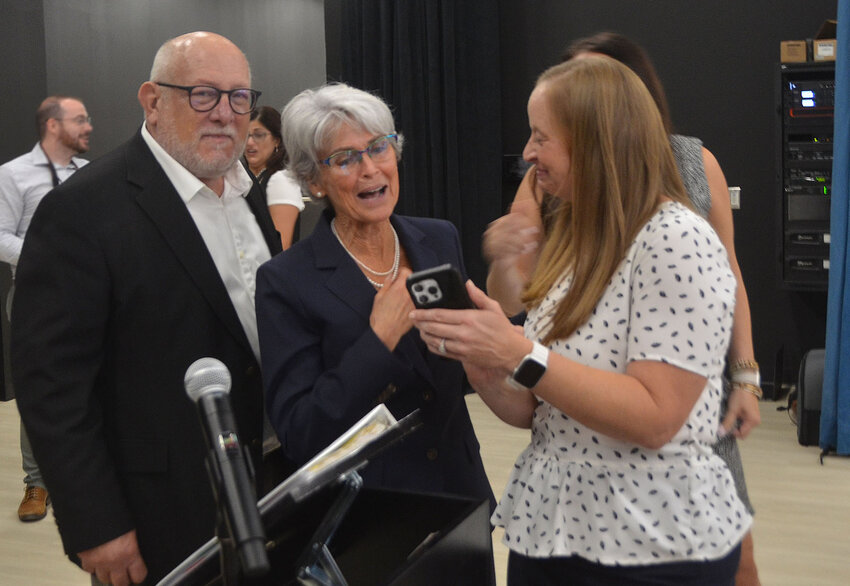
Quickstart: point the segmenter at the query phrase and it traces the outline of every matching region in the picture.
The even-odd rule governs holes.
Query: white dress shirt
[[[8,263],[12,266],[13,275],[20,256],[24,238],[34,213],[42,198],[53,189],[53,178],[49,168],[50,162],[38,142],[31,151],[0,166],[0,261]],[[78,169],[89,162],[85,159],[73,157],[67,166],[53,164],[59,181],[63,182]]]
[[[142,136],[185,204],[201,235],[220,275],[258,361],[260,357],[254,300],[256,283],[255,278],[258,267],[272,256],[254,215],[245,199],[253,184],[252,180],[238,160],[224,175],[224,191],[220,197],[166,152],[142,125]]]

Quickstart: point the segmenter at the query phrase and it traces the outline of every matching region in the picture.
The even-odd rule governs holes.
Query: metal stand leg
[[[311,539],[309,548],[302,556],[298,564],[298,581],[305,586],[348,586],[347,582],[341,572],[328,547],[330,541],[363,485],[362,478],[355,470],[340,476],[340,480],[344,485],[341,492],[322,521]]]

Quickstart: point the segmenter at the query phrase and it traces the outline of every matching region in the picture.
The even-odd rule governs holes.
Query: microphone
[[[249,471],[250,459],[246,462],[245,451],[240,445],[235,421],[230,402],[231,376],[227,367],[219,360],[207,357],[199,359],[189,366],[184,378],[185,390],[191,400],[196,403],[209,453],[207,463],[215,495],[240,558],[243,572],[247,576],[260,576],[266,574],[270,567],[265,545],[266,540]]]

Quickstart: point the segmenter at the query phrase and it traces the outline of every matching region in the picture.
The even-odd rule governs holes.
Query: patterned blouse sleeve
[[[725,249],[706,221],[681,206],[668,206],[645,226],[637,236],[631,273],[628,360],[652,360],[665,362],[704,376],[717,372],[722,366],[730,338],[734,305],[735,280],[729,266]]]

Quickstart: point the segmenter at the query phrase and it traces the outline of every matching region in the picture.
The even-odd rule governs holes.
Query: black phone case
[[[450,264],[446,264],[414,273],[408,277],[406,285],[416,308],[425,309],[439,308],[452,309],[470,309],[474,307],[468,295],[460,273]]]

